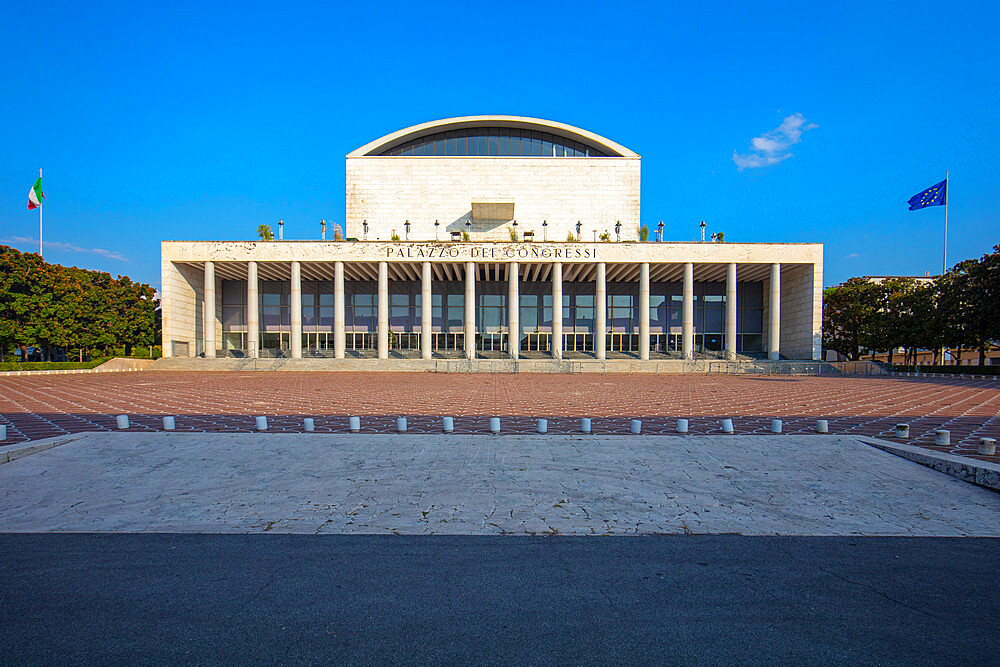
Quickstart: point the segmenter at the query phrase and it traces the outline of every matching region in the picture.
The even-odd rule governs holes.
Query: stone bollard
[[[0,442],[5,441],[7,437],[7,429],[6,425],[0,425]]]
[[[828,420],[817,420],[815,428],[817,433],[820,433],[824,434],[829,433],[829,429]]]
[[[635,419],[631,421],[631,434],[641,434],[641,420]]]
[[[722,434],[734,434],[734,428],[732,419],[722,419],[721,424]]]
[[[489,426],[491,434],[499,434],[501,429],[500,418],[493,417],[495,418],[490,418]]]
[[[996,441],[994,438],[982,437],[979,439],[978,454],[983,455],[996,455]]]
[[[537,433],[542,434],[547,434],[547,419],[543,418],[539,418],[537,421]]]
[[[678,419],[677,426],[677,432],[685,434],[689,432],[689,420],[681,418],[682,419]]]
[[[303,418],[303,428],[305,432],[314,432],[315,428],[314,419],[312,418]]]
[[[782,434],[782,420],[778,419],[771,419],[771,425],[770,429],[772,433],[777,434]]]
[[[454,430],[454,417],[444,417],[442,420],[442,427],[444,433],[452,433]]]
[[[592,429],[592,423],[590,418],[581,418],[580,425],[580,429],[581,433],[587,434],[591,433]]]
[[[129,417],[126,415],[118,415],[116,418],[116,425],[119,430],[124,430],[129,428]]]
[[[935,445],[950,445],[950,432],[947,430],[940,429],[942,430],[935,430]]]
[[[265,431],[268,429],[267,418],[266,416],[258,416],[255,418],[256,424],[256,431]]]
[[[405,433],[407,430],[407,422],[406,417],[398,417],[396,422],[397,428],[397,432],[401,433]]]
[[[163,416],[163,429],[168,431],[175,430],[175,418],[172,416]]]
[[[908,424],[900,423],[895,426],[895,437],[902,439],[909,439],[909,428]]]
[[[349,416],[349,431],[352,433],[359,433],[361,429],[360,417],[356,416]]]

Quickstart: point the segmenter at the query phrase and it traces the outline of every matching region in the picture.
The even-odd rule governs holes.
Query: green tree
[[[273,240],[274,235],[269,225],[265,224],[262,224],[257,227],[257,233],[260,239],[260,240],[267,241]]]
[[[879,291],[877,285],[864,278],[853,278],[840,285],[824,290],[823,307],[823,340],[825,348],[839,352],[852,360],[859,359],[863,349],[871,349],[873,328],[875,321],[875,313],[878,303]]]

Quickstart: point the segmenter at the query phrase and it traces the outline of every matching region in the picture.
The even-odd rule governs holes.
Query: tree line
[[[824,290],[823,315],[823,340],[825,349],[834,350],[854,361],[866,353],[886,352],[891,364],[894,349],[905,348],[903,363],[915,363],[917,349],[934,350],[934,365],[939,363],[938,354],[942,348],[957,348],[960,356],[963,349],[978,349],[980,365],[985,363],[986,351],[1000,340],[1000,244],[992,252],[977,259],[964,260],[933,281],[922,281],[911,278],[888,278],[878,282],[867,278],[853,278],[840,285]]]
[[[0,244],[0,349],[20,348],[23,360],[28,346],[44,348],[79,348],[85,356],[95,351],[106,353],[114,347],[124,346],[126,354],[132,354],[132,347],[158,344],[160,336],[158,302],[155,298],[155,291],[150,285],[134,282],[126,276],[113,277],[108,273],[47,263],[36,253],[25,253]]]

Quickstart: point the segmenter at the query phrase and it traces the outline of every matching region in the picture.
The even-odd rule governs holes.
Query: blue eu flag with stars
[[[947,205],[947,179],[944,180],[915,195],[908,200],[909,210],[916,210],[931,206]]]

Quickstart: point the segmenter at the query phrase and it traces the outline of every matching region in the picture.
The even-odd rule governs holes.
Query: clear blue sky
[[[629,3],[318,3],[312,6],[272,3],[135,5],[76,3],[7,3],[0,13],[0,241],[28,251],[38,243],[37,214],[26,210],[27,194],[40,166],[45,170],[47,260],[122,273],[158,286],[160,239],[253,239],[256,225],[285,219],[286,238],[316,238],[320,219],[344,220],[344,156],[351,150],[394,129],[441,117],[499,113],[553,118],[603,134],[642,154],[642,220],[652,226],[664,219],[667,240],[694,240],[701,218],[731,241],[824,242],[826,285],[861,274],[920,274],[940,271],[943,207],[907,212],[906,199],[952,172],[948,263],[989,251],[1000,239],[1000,37],[1000,9],[985,3],[812,4]],[[774,132],[789,116],[793,133]]]

